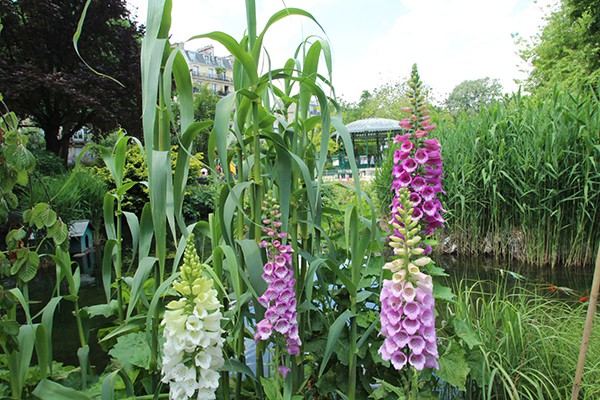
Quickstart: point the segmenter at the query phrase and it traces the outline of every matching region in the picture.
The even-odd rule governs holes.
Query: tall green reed
[[[600,237],[598,232],[588,228],[599,223],[599,185],[600,171],[597,164],[600,148],[597,132],[600,128],[599,98],[593,92],[567,93],[556,90],[551,98],[538,99],[516,94],[488,107],[475,116],[461,115],[452,123],[441,123],[438,127],[438,134],[445,149],[446,174],[445,185],[448,195],[445,203],[448,209],[448,223],[452,237],[461,252],[474,255],[492,252],[503,257],[512,257],[533,265],[553,265],[580,266],[591,265],[595,245]]]
[[[549,297],[546,288],[523,282],[515,281],[506,276],[493,281],[464,281],[454,283],[453,288],[457,296],[455,303],[450,303],[441,315],[448,320],[459,320],[460,324],[454,323],[455,333],[460,334],[473,349],[467,354],[470,370],[465,391],[454,393],[455,398],[474,399],[531,399],[568,398],[577,362],[577,356],[585,315],[585,306],[578,302],[567,299]],[[600,387],[597,383],[600,372],[600,364],[593,362],[588,364],[582,388],[582,398],[592,399],[598,396]],[[592,340],[592,347],[600,342]],[[598,350],[591,347],[590,354]],[[455,328],[470,328],[459,331]]]

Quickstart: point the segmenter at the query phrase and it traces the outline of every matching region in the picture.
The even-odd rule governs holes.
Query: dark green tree
[[[0,0],[0,20],[3,26],[0,36],[0,89],[8,106],[20,117],[28,117],[44,131],[47,150],[54,152],[66,160],[69,140],[80,128],[87,127],[95,134],[102,135],[121,126],[134,136],[141,135],[141,99],[140,54],[142,30],[130,17],[125,0],[110,0],[91,2],[78,46],[82,57],[95,69],[118,80],[123,86],[90,70],[76,54],[72,40],[86,0]]]
[[[502,95],[501,91],[502,87],[498,80],[486,77],[482,79],[468,80],[462,82],[454,88],[446,100],[445,104],[451,114],[455,115],[463,111],[468,112],[479,112],[480,109],[493,101],[500,99]]]

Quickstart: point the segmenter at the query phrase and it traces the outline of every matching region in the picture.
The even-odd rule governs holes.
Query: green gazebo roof
[[[357,120],[346,125],[346,127],[353,136],[368,133],[385,133],[386,135],[375,135],[386,139],[388,132],[397,133],[404,131],[399,125],[399,121],[390,119],[380,118],[368,118],[370,119]]]

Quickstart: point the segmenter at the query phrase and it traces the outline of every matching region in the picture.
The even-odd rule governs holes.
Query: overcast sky
[[[285,5],[304,9],[312,14],[325,30],[325,34],[309,19],[292,16],[274,25],[267,37],[266,47],[276,67],[282,66],[283,61],[291,56],[301,39],[315,33],[330,40],[333,54],[333,82],[337,95],[347,101],[357,101],[363,90],[371,90],[387,82],[404,81],[410,73],[412,64],[417,63],[422,81],[431,87],[437,100],[443,100],[454,87],[463,81],[484,78],[499,79],[506,93],[518,89],[513,80],[525,78],[525,67],[518,56],[513,33],[525,38],[539,33],[554,0],[286,0]],[[240,40],[246,27],[244,0],[173,0],[172,41],[185,41],[191,36],[216,30],[225,32]],[[283,0],[256,0],[259,29],[273,13],[285,7]],[[147,0],[127,0],[138,21],[146,22]],[[185,46],[189,49],[194,49],[208,43],[196,41]],[[226,55],[225,49],[216,46],[216,55]]]

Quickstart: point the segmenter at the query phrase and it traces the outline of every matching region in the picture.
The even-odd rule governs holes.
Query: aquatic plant
[[[588,228],[600,224],[600,173],[597,162],[600,152],[600,100],[597,94],[589,90],[566,92],[557,90],[542,101],[519,93],[507,96],[501,101],[490,105],[477,114],[461,114],[452,121],[438,123],[436,132],[444,149],[445,188],[448,193],[444,203],[448,211],[449,241],[460,254],[471,256],[491,254],[497,257],[514,259],[534,266],[583,267],[592,265],[600,235],[600,231]]]

